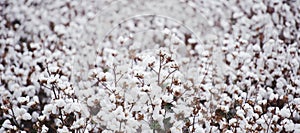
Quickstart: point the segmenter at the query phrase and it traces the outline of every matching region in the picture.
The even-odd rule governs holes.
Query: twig
[[[196,115],[193,115],[193,121],[192,132],[195,132],[195,121]]]
[[[168,79],[170,75],[177,71],[177,69],[174,70],[170,72],[169,73],[164,80],[160,83],[159,82],[159,86],[160,86]]]
[[[144,87],[144,80],[142,80],[139,78],[137,78],[142,85],[141,87]]]
[[[159,73],[151,66],[149,66],[151,71],[154,71],[158,76]]]
[[[112,93],[115,93],[107,87],[105,83],[101,82],[101,85],[106,89]]]
[[[159,67],[158,74],[158,82],[157,80],[158,84],[159,86],[160,84],[160,75],[162,67],[162,62],[164,57],[160,55]]]
[[[117,86],[117,80],[116,75],[117,77],[116,70],[116,66],[114,64],[113,68],[114,80],[114,84],[116,88]]]
[[[117,81],[117,84],[120,80],[124,75],[125,74],[123,74],[122,74]]]

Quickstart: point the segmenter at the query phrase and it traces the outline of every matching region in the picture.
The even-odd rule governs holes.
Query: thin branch
[[[160,54],[159,68],[158,73],[158,81],[157,82],[159,86],[160,84],[160,76],[162,67],[162,63],[164,56],[163,58]]]
[[[101,82],[101,85],[106,89],[112,93],[115,93],[113,91],[109,89],[105,83]]]
[[[154,71],[158,76],[159,73],[151,66],[149,66],[151,71]]]
[[[172,88],[173,84],[174,76],[173,74],[171,81],[172,81],[170,85],[170,88]]]
[[[120,125],[119,123],[119,132],[121,132],[121,129],[122,121],[119,121]]]
[[[117,87],[117,77],[116,70],[116,66],[114,64],[113,68],[114,82],[114,86]]]
[[[131,107],[130,107],[129,111],[130,113],[133,107],[134,107],[135,103],[132,103]]]
[[[181,98],[187,91],[186,89],[181,95],[177,97],[177,99]],[[170,103],[175,102],[174,98]],[[173,96],[174,96],[174,95],[173,94]]]
[[[122,74],[117,81],[117,84],[119,82],[124,75],[125,74]]]
[[[142,80],[139,78],[137,78],[142,85],[143,88],[144,86],[144,80]]]
[[[195,124],[196,118],[195,120],[196,116],[195,114],[193,117],[193,121],[192,132],[195,132],[196,128],[195,130]]]
[[[159,84],[160,87],[169,77],[170,76],[172,76],[170,75],[177,71],[177,69],[174,70],[170,72],[169,73],[164,80],[160,83]]]
[[[57,98],[58,100],[58,97],[56,93],[54,85],[53,84],[51,88],[54,94],[56,100]]]

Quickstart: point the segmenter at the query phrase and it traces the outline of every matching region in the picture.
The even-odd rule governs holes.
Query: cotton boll
[[[52,109],[56,107],[52,107],[54,106],[51,104],[47,104],[46,106],[45,104],[43,111],[41,112],[45,115],[51,114],[52,113]]]
[[[66,126],[62,126],[64,127],[57,129],[58,132],[66,133],[70,132]]]
[[[48,84],[52,84],[56,82],[58,80],[57,77],[56,77],[52,75],[48,78],[47,82]]]
[[[253,109],[252,106],[250,104],[246,103],[245,103],[243,108],[248,111],[249,114],[250,110],[252,113]]]
[[[291,38],[291,37],[290,33],[289,28],[285,28],[283,31],[283,35],[287,38]]]
[[[85,122],[84,118],[80,118],[79,120],[76,120],[70,128],[71,129],[77,129],[81,127],[84,127],[85,123]]]
[[[148,101],[148,97],[147,93],[143,92],[141,92],[139,93],[139,97],[140,97],[138,102],[141,103],[146,103]]]
[[[122,45],[126,43],[129,39],[130,38],[126,37],[120,36],[117,41],[118,42]]]
[[[222,111],[227,112],[225,113],[229,112],[229,106],[225,106],[223,105],[220,107]]]
[[[294,124],[294,131],[296,132],[300,132],[300,124]]]
[[[152,88],[148,86],[143,86],[145,87],[141,87],[140,89],[145,92],[149,92],[153,89]]]
[[[4,69],[4,67],[1,63],[0,65],[0,71],[3,71]]]
[[[131,131],[136,132],[136,130],[139,126],[140,125],[138,121],[132,118],[128,118],[130,119],[127,119],[126,125],[127,123],[128,127],[133,128],[131,130],[127,129],[125,129]]]
[[[22,119],[25,120],[30,120],[32,118],[30,114],[28,113],[26,113],[22,115]]]
[[[55,101],[57,107],[61,108],[65,106],[66,104],[64,100],[63,99],[59,99]]]
[[[278,95],[278,94],[271,93],[270,98],[269,96],[269,100],[277,100],[279,96]]]
[[[38,43],[30,43],[30,47],[33,49],[39,49],[40,48],[40,44]]]
[[[66,87],[69,86],[68,83],[64,82],[60,83],[57,84],[57,85],[60,90],[64,90],[68,88]]]
[[[160,108],[157,106],[156,106],[153,111],[153,116],[152,114],[153,120],[159,121],[158,122],[163,129],[164,126],[163,122],[164,116],[163,115],[159,113]]]
[[[178,36],[174,35],[172,35],[171,42],[173,44],[178,45],[184,44],[184,43]],[[170,45],[172,46],[174,45]]]
[[[102,133],[113,133],[113,131],[109,130],[103,130]],[[117,128],[116,127],[116,129],[117,129]]]
[[[46,116],[44,115],[41,116],[40,117],[39,115],[38,120],[43,121],[46,119]]]
[[[32,121],[37,121],[40,114],[38,112],[34,111],[31,116],[32,116]]]
[[[275,44],[275,40],[271,39],[267,41],[263,47],[265,53],[267,54],[271,54],[274,46]]]
[[[167,28],[166,28],[161,32],[166,35],[170,35],[171,34],[171,30],[170,30]]]
[[[262,109],[261,106],[257,105],[254,106],[254,111],[260,113],[262,113]]]
[[[235,118],[233,118],[229,120],[229,125],[236,125],[237,121],[237,119]]]
[[[173,100],[173,95],[169,94],[166,94],[162,96],[162,100],[168,103],[172,102]]]
[[[285,130],[289,132],[294,131],[294,123],[291,121],[290,121],[284,125]]]
[[[16,127],[12,125],[10,121],[11,120],[6,119],[8,120],[5,120],[2,124],[3,127],[7,129],[14,129]]]
[[[205,129],[202,128],[204,127],[202,127],[197,124],[196,126],[195,124],[196,129],[195,132],[198,133],[205,133]]]
[[[265,122],[266,121],[261,118],[260,118],[255,122],[259,124],[264,124]]]
[[[157,105],[161,105],[162,101],[163,100],[157,98],[153,100],[153,104],[159,106]]]
[[[76,112],[80,112],[81,110],[81,105],[78,103],[72,103],[71,106],[71,110]]]
[[[292,115],[291,114],[290,110],[286,107],[285,107],[281,109],[279,115],[283,117],[284,118],[288,118]]]
[[[63,25],[57,25],[54,27],[54,31],[58,33],[59,34],[66,34],[67,32],[66,31],[66,27]]]
[[[277,116],[279,115],[274,115],[272,119],[272,120],[276,122],[282,117]]]
[[[228,130],[226,131],[224,132],[226,133],[233,133],[233,131]]]
[[[177,127],[174,127],[174,126],[170,128],[171,133],[182,133],[182,129],[181,129]]]
[[[280,89],[284,89],[282,88],[287,85],[287,81],[283,78],[278,78],[280,79],[277,79],[276,87]]]
[[[243,110],[239,110],[236,112],[237,116],[239,116],[240,118],[244,118],[245,112]]]
[[[189,38],[188,41],[188,43],[192,44],[197,43],[197,40],[194,38]]]
[[[26,97],[18,97],[17,100],[19,103],[24,103],[29,101],[29,97],[28,96]]]
[[[110,94],[109,99],[112,103],[115,103],[116,102],[116,98],[115,95],[111,95]]]
[[[47,126],[43,125],[42,128],[42,129],[41,133],[47,133],[49,129]]]
[[[293,60],[292,58],[291,65],[291,66],[294,71],[298,70],[300,65],[299,61],[295,58]]]
[[[87,15],[88,18],[90,19],[94,18],[95,14],[92,12],[88,12]]]
[[[23,119],[23,115],[28,112],[23,108],[14,107],[14,109],[13,109],[17,120],[19,120]],[[11,113],[12,113],[12,112],[11,111]]]
[[[91,107],[95,106],[96,101],[97,101],[96,97],[93,97],[93,96],[87,99],[87,105]]]

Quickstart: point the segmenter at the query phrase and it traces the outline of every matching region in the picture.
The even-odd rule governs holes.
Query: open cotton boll
[[[52,106],[54,105],[50,104],[46,104],[48,105],[45,105],[43,111],[41,112],[45,115],[51,114],[53,109],[54,108],[56,108]]]
[[[294,125],[293,121],[288,121],[284,126],[285,130],[289,132],[294,131],[295,126]]]
[[[85,121],[84,118],[80,118],[80,119],[74,122],[73,125],[69,128],[72,129],[77,129],[84,126],[85,125]]]
[[[269,95],[269,100],[277,100],[279,96],[278,95],[278,94],[271,93],[270,97]]]
[[[2,124],[3,127],[9,129],[16,130],[17,128],[17,127],[11,124],[10,120],[6,119],[8,120],[5,120]]]
[[[24,103],[29,101],[29,97],[28,96],[26,97],[18,97],[17,100],[19,103]]]
[[[294,132],[300,132],[300,124],[294,124]]]
[[[61,99],[57,99],[59,100],[55,100],[56,106],[60,108],[64,107],[66,104],[65,100]]]
[[[66,82],[61,82],[63,83],[58,83],[57,85],[59,89],[63,90],[68,89],[66,88],[70,85]]]
[[[47,126],[43,125],[42,128],[42,129],[41,133],[47,133],[49,129]]]
[[[242,119],[244,117],[245,113],[244,111],[240,109],[241,110],[239,110],[236,112],[237,116],[241,117]]]
[[[188,41],[188,43],[192,44],[197,43],[197,39],[193,38],[189,38]]]
[[[22,119],[25,120],[29,120],[33,117],[28,113],[26,113],[22,115]]]
[[[170,35],[171,34],[171,30],[167,28],[166,28],[161,32],[166,35]]]
[[[291,114],[290,110],[286,107],[285,107],[281,109],[279,115],[283,117],[284,118],[288,118],[292,115]]]
[[[62,126],[64,127],[57,129],[57,131],[62,133],[66,133],[70,132],[66,126]]]
[[[30,43],[30,47],[33,49],[39,49],[40,48],[40,44],[38,43]]]
[[[173,100],[173,95],[169,94],[166,94],[162,96],[162,100],[168,103],[172,102]]]
[[[51,75],[47,80],[48,85],[49,84],[51,84],[55,83],[58,79],[58,77],[56,76]]]
[[[51,73],[56,73],[59,69],[59,67],[55,66],[49,66],[48,68]]]
[[[59,34],[66,34],[67,32],[66,27],[63,25],[57,25],[54,27],[54,31],[58,33]]]

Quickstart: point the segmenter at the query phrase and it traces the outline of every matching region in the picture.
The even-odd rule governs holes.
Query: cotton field
[[[87,132],[120,133],[170,133],[188,133],[192,132],[199,133],[213,132],[218,133],[243,133],[300,132],[300,0],[228,0],[224,1],[218,0],[90,0],[1,0],[0,6],[0,132],[70,132],[83,133]]]

